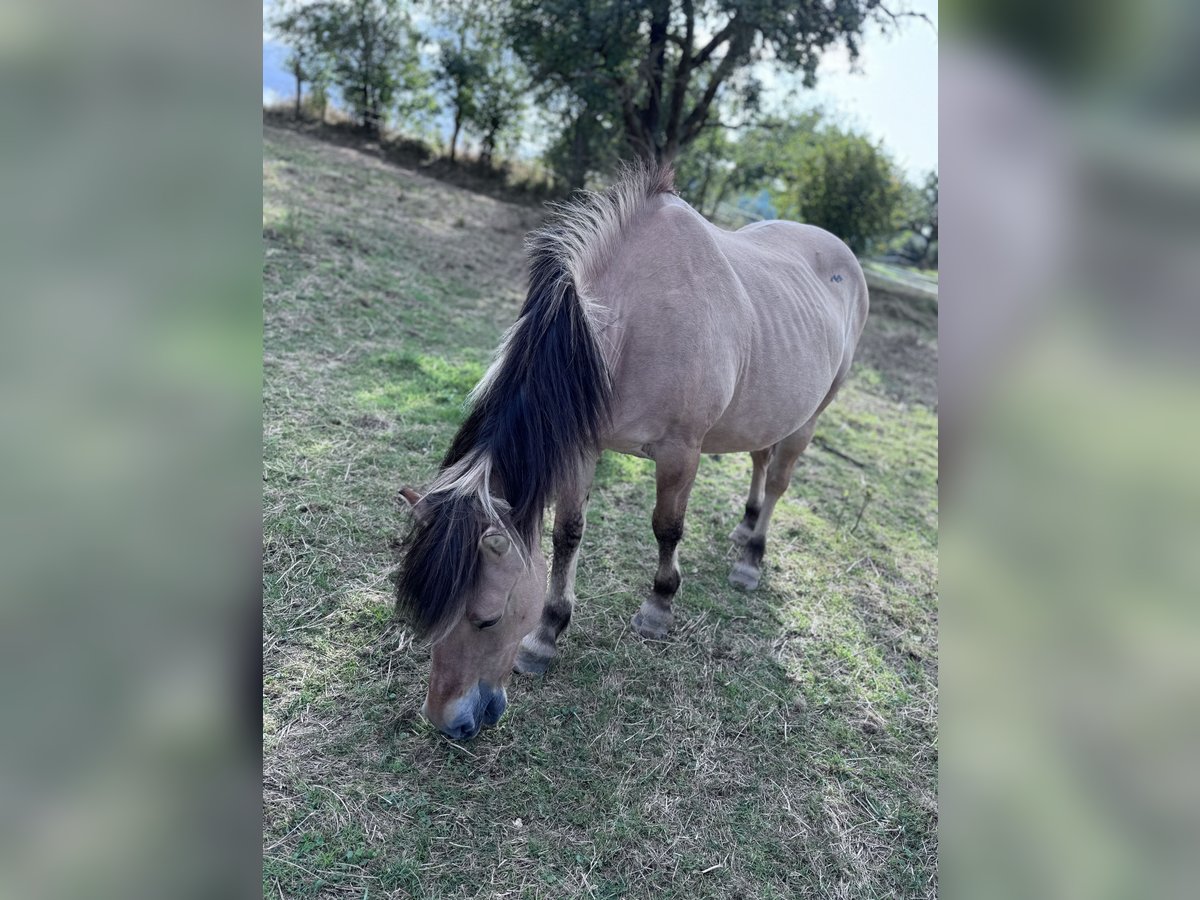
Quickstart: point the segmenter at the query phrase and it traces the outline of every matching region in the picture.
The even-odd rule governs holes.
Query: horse
[[[451,739],[469,739],[502,716],[512,673],[544,673],[554,659],[574,606],[576,569],[595,466],[603,449],[648,458],[655,463],[656,497],[651,525],[658,545],[658,564],[649,593],[631,620],[632,629],[646,639],[666,639],[682,580],[677,555],[690,493],[702,455],[749,451],[754,467],[743,517],[729,536],[742,550],[728,577],[733,587],[751,591],[759,585],[771,516],[822,413],[846,379],[869,309],[866,281],[854,255],[842,241],[818,227],[787,221],[757,222],[730,233],[711,224],[676,194],[669,166],[628,167],[611,188],[575,196],[528,238],[529,282],[525,302],[485,375],[468,397],[468,412],[427,491],[400,489],[414,516],[397,574],[397,604],[432,643],[432,662],[423,715]],[[554,504],[550,576],[541,548],[544,512]]]

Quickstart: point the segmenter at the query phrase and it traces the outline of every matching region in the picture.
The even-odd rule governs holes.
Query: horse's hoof
[[[541,642],[530,636],[523,640],[514,663],[513,669],[517,674],[539,675],[544,674],[548,671],[555,656],[554,648],[548,648]]]
[[[746,527],[744,523],[740,523],[729,535],[729,540],[739,546],[744,546],[749,540],[752,535],[752,530]]]
[[[728,577],[729,583],[734,587],[742,590],[751,591],[755,590],[759,585],[761,575],[758,570],[747,564],[739,561],[735,564]]]
[[[657,609],[647,610],[644,605],[631,619],[631,626],[636,633],[645,638],[653,640],[666,640],[674,617],[670,612],[665,613]]]

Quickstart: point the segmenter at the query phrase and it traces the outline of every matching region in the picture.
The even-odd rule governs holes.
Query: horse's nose
[[[496,724],[502,716],[506,708],[507,702],[504,688],[493,689],[481,682],[481,696],[482,704],[481,717],[482,723],[490,726]]]
[[[440,715],[430,716],[428,697],[421,711],[445,736],[455,740],[468,740],[476,736],[482,727],[496,724],[504,713],[507,703],[504,687],[493,687],[481,680],[463,696],[442,709]]]
[[[441,729],[442,733],[454,740],[468,740],[473,738],[478,734],[482,723],[471,717],[459,717]]]

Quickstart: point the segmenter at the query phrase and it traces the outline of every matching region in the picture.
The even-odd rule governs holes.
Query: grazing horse
[[[401,490],[415,515],[397,580],[398,600],[433,643],[431,674],[423,713],[451,738],[469,738],[502,716],[511,672],[544,673],[573,612],[576,565],[596,462],[603,448],[655,460],[657,496],[651,525],[660,551],[652,589],[632,619],[632,629],[646,638],[663,639],[673,623],[672,604],[682,582],[676,554],[701,453],[751,452],[753,471],[744,517],[730,536],[743,549],[728,578],[735,587],[752,590],[759,584],[769,522],[817,420],[846,377],[869,309],[866,282],[853,253],[836,237],[816,227],[785,221],[759,222],[730,233],[710,224],[674,193],[670,169],[647,166],[628,170],[614,187],[566,205],[529,239],[530,278],[527,299],[485,376],[470,396],[470,410],[425,495]],[[555,504],[549,590],[540,545],[544,509]]]

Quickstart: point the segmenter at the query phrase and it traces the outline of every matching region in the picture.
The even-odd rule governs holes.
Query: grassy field
[[[627,626],[651,580],[657,552],[649,523],[653,499],[652,463],[606,454],[599,468],[579,569],[579,604],[557,665],[546,678],[514,677],[506,718],[468,745],[450,743],[418,718],[430,653],[394,615],[390,572],[405,523],[395,490],[428,480],[463,414],[462,403],[522,299],[522,234],[540,220],[539,210],[502,204],[385,163],[366,152],[267,127],[264,146],[264,897],[589,897],[593,898],[908,897],[936,895],[937,753],[937,523],[936,320],[878,295],[851,381],[822,420],[774,520],[762,589],[737,593],[725,581],[735,553],[725,537],[739,519],[751,469],[746,454],[703,460],[681,548],[682,584],[671,641],[650,644]]]

